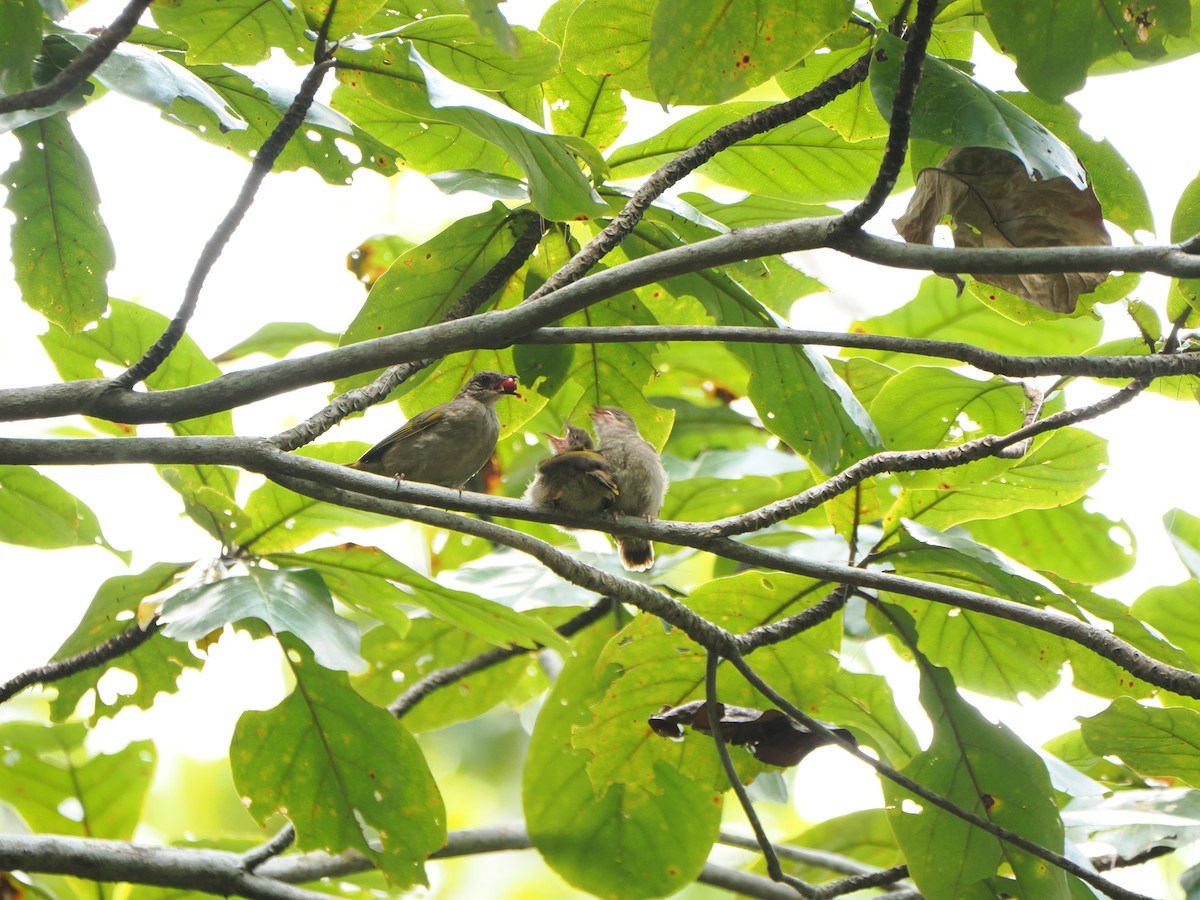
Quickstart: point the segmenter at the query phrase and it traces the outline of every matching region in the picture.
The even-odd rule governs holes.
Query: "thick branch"
[[[227,896],[237,896],[259,900],[327,900],[327,895],[295,887],[243,869],[240,857],[234,853],[196,848],[170,848],[116,841],[49,835],[0,834],[0,870],[21,870],[25,872],[77,876],[91,881],[141,884]]]
[[[596,272],[539,300],[528,301],[519,306],[372,340],[295,360],[287,360],[223,376],[201,385],[170,391],[143,393],[109,390],[109,381],[97,380],[0,391],[0,420],[37,419],[78,413],[129,424],[174,421],[211,414],[291,390],[397,364],[470,349],[506,347],[539,328],[597,302],[668,277],[747,259],[826,246],[888,265],[943,271],[1050,273],[1070,271],[1148,271],[1181,277],[1200,277],[1200,258],[1171,247],[1074,247],[1003,249],[959,249],[909,245],[860,234],[835,238],[829,233],[838,219],[821,217],[743,229]]]
[[[1080,644],[1149,683],[1200,699],[1200,674],[1162,663],[1096,626],[1051,610],[1035,608],[990,596],[881,572],[810,560],[728,539],[703,523],[649,522],[633,516],[600,521],[557,513],[514,499],[485,496],[414,483],[401,483],[316,460],[282,453],[262,439],[197,437],[82,440],[36,440],[0,439],[0,462],[20,464],[93,464],[107,462],[194,463],[231,464],[263,473],[293,490],[329,502],[403,518],[482,537],[531,555],[564,579],[601,595],[611,595],[664,619],[703,646],[721,652],[734,638],[678,603],[640,583],[596,570],[528,535],[444,511],[449,509],[592,529],[686,546],[749,564],[873,590],[887,591],[999,617],[1051,633]],[[783,627],[778,624],[750,631],[735,640],[743,652],[782,639]],[[405,501],[434,504],[442,509],[414,506]]]

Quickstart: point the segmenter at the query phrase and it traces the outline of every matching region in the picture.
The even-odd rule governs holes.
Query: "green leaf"
[[[783,198],[802,203],[823,203],[860,197],[872,183],[882,158],[884,139],[873,139],[850,143],[813,118],[805,117],[742,141],[714,157],[696,170],[718,183],[754,194]],[[702,110],[668,126],[655,137],[618,148],[609,159],[612,179],[632,178],[648,174],[720,128],[771,105],[766,103],[738,102]],[[897,191],[912,186],[908,174],[904,174]]]
[[[627,108],[620,91],[615,86],[611,78],[601,75],[590,75],[574,70],[569,70],[545,83],[544,89],[545,97],[550,110],[550,120],[553,131],[558,134],[573,135],[588,141],[600,151],[607,151],[622,133],[626,127]]]
[[[488,98],[448,80],[425,62],[414,50],[406,51],[400,42],[391,42],[354,55],[337,74],[343,84],[383,104],[422,120],[439,122],[463,128],[496,145],[517,163],[527,178],[532,202],[542,216],[555,221],[570,221],[604,214],[605,207],[576,161],[581,157],[597,179],[606,166],[602,157],[585,141],[540,133],[487,111],[496,104]],[[458,164],[444,168],[465,168]]]
[[[996,617],[938,603],[887,594],[892,601],[907,609],[914,619],[919,650],[933,663],[951,670],[960,686],[977,692],[1015,701],[1022,693],[1041,698],[1059,683],[1067,652],[1062,638]],[[978,592],[1036,607],[1043,607],[1055,594],[1054,588],[1023,568],[968,539],[944,534],[909,521],[906,536],[885,555],[897,573],[927,582]]]
[[[1132,56],[1137,59],[1154,59],[1165,55],[1164,39],[1168,36],[1187,36],[1190,29],[1190,11],[1188,0],[1163,0],[1153,5],[1128,5],[1121,0],[1098,0],[1092,3],[1081,4],[1067,0],[983,0],[984,14],[1003,51],[1017,59],[1017,75],[1026,86],[1050,102],[1056,102],[1084,86],[1088,70],[1094,62],[1116,54]]]
[[[1171,541],[1184,565],[1194,578],[1200,578],[1200,519],[1178,508],[1174,508],[1165,514],[1163,520]]]
[[[112,242],[99,213],[99,196],[89,161],[74,136],[65,115],[60,113],[14,129],[21,146],[20,155],[1,176],[8,191],[6,206],[17,219],[12,229],[12,259],[17,284],[25,303],[70,334],[78,332],[101,316],[108,302],[107,275],[116,263]]]
[[[342,346],[394,333],[398,333],[440,322],[448,308],[510,250],[516,238],[516,230],[524,226],[525,220],[496,203],[486,212],[459,220],[428,241],[400,256],[388,270],[375,281],[362,308],[349,325],[341,340]],[[336,381],[334,391],[338,393],[366,384],[379,373],[373,372]],[[486,302],[480,310],[490,308]]]
[[[922,281],[917,294],[912,300],[892,312],[854,323],[849,330],[854,333],[887,335],[962,342],[984,350],[1014,355],[1078,354],[1093,347],[1100,338],[1103,328],[1102,322],[1088,318],[1064,318],[1020,324],[995,313],[970,294],[957,295],[953,281],[930,275]],[[953,360],[889,351],[845,349],[841,355],[869,358],[895,368],[906,368],[913,365],[957,365]]]
[[[752,446],[740,451],[706,451],[686,467],[671,459],[669,468],[670,486],[660,517],[664,519],[703,522],[739,514],[799,493],[813,486],[813,476],[796,456],[758,446]]]
[[[193,130],[202,138],[220,147],[231,150],[246,159],[253,160],[290,107],[297,93],[292,89],[271,84],[223,65],[196,64],[190,68],[191,73],[208,85],[246,124],[238,130],[226,131],[207,110],[195,105],[169,107],[168,118]],[[385,175],[397,173],[397,153],[395,149],[335,110],[319,102],[313,102],[306,111],[302,124],[281,151],[273,166],[273,171],[291,171],[307,168],[314,170],[330,185],[348,185],[359,167]],[[166,52],[165,57],[182,62],[182,54]]]
[[[567,647],[565,640],[546,623],[494,600],[451,588],[430,579],[376,548],[350,547],[330,548],[289,557],[325,572],[345,583],[340,588],[353,603],[383,621],[388,621],[386,612],[380,609],[380,603],[402,603],[426,609],[434,616],[499,647],[543,645],[563,650]],[[379,580],[393,585],[393,590],[384,592],[379,585]],[[368,589],[367,579],[373,582]]]
[[[1081,114],[1068,103],[1050,104],[1031,94],[1002,91],[999,96],[1035,118],[1064,142],[1074,151],[1088,173],[1089,181],[1102,207],[1105,219],[1115,224],[1132,236],[1138,231],[1154,232],[1153,216],[1145,189],[1140,179],[1110,141],[1095,139],[1080,127]]]
[[[932,449],[956,445],[987,434],[1003,434],[1013,431],[1021,425],[1027,400],[1020,385],[996,376],[985,381],[974,379],[945,368],[916,366],[897,374],[882,387],[872,404],[871,413],[885,445],[891,450]]]
[[[293,62],[302,63],[311,61],[311,45],[304,35],[306,22],[299,8],[290,3],[255,0],[181,0],[170,5],[156,5],[152,11],[153,19],[160,28],[185,40],[188,46],[187,57],[189,63],[222,63],[232,65],[252,65],[266,60],[274,48],[282,49]]]
[[[102,378],[101,362],[126,369],[161,336],[169,321],[164,315],[137,304],[114,299],[110,302],[109,313],[92,328],[74,336],[52,329],[39,338],[60,375],[67,380]],[[183,497],[186,514],[225,544],[232,544],[246,521],[234,499],[239,471],[233,467],[175,465],[159,467],[160,476]],[[166,360],[145,382],[153,390],[171,390],[209,381],[222,373],[186,334]],[[226,411],[171,423],[167,426],[177,435],[222,435],[233,433],[231,412]],[[123,436],[135,433],[133,426],[92,419],[94,426],[107,433]]]
[[[276,359],[284,358],[294,350],[307,344],[316,343],[336,346],[339,340],[339,335],[324,331],[309,322],[273,322],[262,327],[248,337],[213,357],[213,362],[220,363],[236,360],[255,353],[261,353]]]
[[[1125,522],[1085,508],[1085,498],[1062,506],[1021,511],[1001,519],[973,521],[968,527],[974,537],[1035,569],[1054,573],[1064,578],[1093,585],[1100,584],[1126,574],[1133,566],[1135,559],[1135,541],[1133,533]]]
[[[492,92],[541,84],[558,73],[559,47],[537,32],[517,26],[509,26],[517,44],[512,50],[501,47],[491,35],[482,35],[467,15],[433,15],[406,24],[398,33],[401,38],[411,41],[422,57],[443,74],[473,89]]]
[[[993,724],[961,698],[946,671],[925,664],[921,681],[921,702],[934,725],[932,744],[901,771],[955,804],[1056,851],[1063,847],[1064,829],[1054,803],[1050,780],[1042,759],[1003,724]],[[994,874],[1001,863],[1010,865],[1017,881],[1009,888],[1016,896],[1027,898],[1064,897],[1067,892],[1066,875],[1058,869],[934,806],[886,780],[882,783],[892,825],[917,889],[930,898],[967,897],[969,888]]]
[[[355,687],[367,698],[381,705],[389,704],[420,679],[434,672],[476,657],[493,649],[492,645],[454,625],[434,619],[422,618],[413,621],[411,631],[403,638],[386,629],[376,628],[364,636],[363,653],[369,665],[368,672],[353,679]],[[520,704],[544,692],[550,683],[533,653],[516,655],[500,663],[457,679],[454,684],[423,699],[404,716],[404,725],[415,733],[426,732],[476,718],[501,703]],[[582,610],[577,607],[551,607],[530,612],[554,627],[560,625]]]
[[[34,832],[130,841],[140,820],[141,811],[156,768],[156,752],[151,741],[133,742],[114,754],[85,755],[82,746],[86,731],[81,724],[46,726],[29,722],[7,722],[0,725],[0,799],[13,805]]]
[[[374,861],[397,887],[428,883],[422,862],[446,842],[446,818],[442,799],[416,740],[394,717],[365,700],[350,687],[347,675],[317,666],[303,647],[285,639],[289,664],[297,686],[278,706],[266,711],[247,711],[240,719],[231,743],[230,760],[239,795],[250,798],[249,811],[262,824],[277,812],[284,812],[296,828],[296,845],[301,851],[358,851]]]
[[[198,641],[227,624],[251,617],[261,620],[276,634],[289,631],[308,645],[324,667],[357,671],[364,664],[359,652],[359,627],[334,613],[331,595],[317,572],[298,569],[278,571],[252,566],[247,575],[230,577],[179,592],[167,600],[161,612],[164,635],[183,641]]]
[[[465,169],[471,169],[520,176],[522,171],[503,150],[487,140],[458,125],[426,119],[397,110],[340,83],[333,92],[330,104],[333,109],[350,119],[357,125],[400,153],[406,166],[424,174]]]
[[[312,569],[320,574],[332,594],[342,602],[359,610],[390,627],[396,635],[402,636],[408,633],[412,622],[400,606],[409,602],[408,595],[390,582],[385,576],[375,571],[381,552],[377,548],[352,544],[333,546],[295,553],[277,552],[265,557],[282,569]]]
[[[1009,152],[1022,161],[1031,178],[1047,179],[1062,176],[1072,179],[1080,188],[1086,185],[1086,175],[1072,151],[1042,124],[995,93],[979,84],[959,69],[935,57],[926,57],[913,109],[911,136],[947,146],[989,147]],[[889,123],[905,45],[900,39],[881,31],[878,35],[870,72],[871,89],[877,105]]]
[[[1193,659],[1200,659],[1200,625],[1193,614],[1200,600],[1200,583],[1193,579],[1171,586],[1166,585],[1153,587],[1144,592],[1132,605],[1131,613],[1156,630],[1171,643],[1185,651]]]
[[[291,550],[317,537],[331,533],[341,527],[373,528],[393,524],[395,520],[390,517],[323,502],[287,489],[269,480],[251,493],[245,504],[246,522],[236,537],[241,550],[261,555]],[[337,463],[349,463],[358,458],[368,448],[357,442],[332,442],[326,444],[306,446],[296,451],[298,456]]]
[[[1188,654],[1167,642],[1155,629],[1125,602],[1100,595],[1080,584],[1068,582],[1060,578],[1055,582],[1074,604],[1074,608],[1065,611],[1079,616],[1081,610],[1094,620],[1107,620],[1113,634],[1150,657],[1180,668],[1194,670],[1195,666]],[[1135,677],[1114,663],[1073,642],[1068,642],[1067,647],[1074,685],[1081,690],[1111,699],[1121,696],[1146,697],[1165,694],[1160,689]]]
[[[731,229],[801,218],[812,218],[836,215],[838,210],[830,206],[800,203],[787,198],[751,195],[732,203],[720,203],[701,193],[683,192],[678,197],[704,214]]]
[[[37,0],[3,0],[0,4],[0,94],[15,94],[33,86],[32,69],[33,62],[42,44],[42,9]]]
[[[658,793],[657,776],[665,767],[703,785],[720,786],[725,778],[708,737],[692,734],[678,744],[653,734],[646,720],[662,706],[675,706],[703,695],[704,651],[678,631],[664,632],[658,620],[643,614],[614,639],[600,663],[617,663],[621,673],[593,708],[594,720],[574,730],[574,747],[587,749],[594,755],[587,771],[600,796],[614,784],[627,784]],[[805,577],[753,571],[708,581],[689,595],[687,606],[716,625],[738,633],[802,612],[827,596],[830,585]],[[755,671],[788,696],[804,696],[805,709],[820,717],[828,684],[839,668],[835,652],[840,642],[841,616],[836,615],[787,641],[765,647],[755,652]],[[721,702],[761,708],[768,704],[735,673],[723,669],[718,683]],[[766,768],[741,751],[734,755],[744,776]]]
[[[888,679],[880,675],[857,673],[839,669],[829,683],[829,689],[822,707],[822,715],[831,722],[852,729],[863,743],[875,747],[882,759],[894,767],[902,767],[920,751],[920,746],[912,729],[898,708]],[[882,809],[870,812],[882,814]],[[804,846],[821,846],[805,843]]]
[[[338,0],[327,30],[328,37],[333,41],[355,33],[365,33],[361,27],[383,7],[388,5],[386,0]],[[309,29],[314,32],[319,32],[330,11],[330,4],[324,0],[301,0],[299,5]]]
[[[846,140],[851,142],[887,136],[890,126],[880,113],[872,96],[869,81],[864,80],[822,107],[813,111],[810,115],[838,133]],[[847,68],[871,48],[867,40],[854,47],[806,56],[801,65],[778,76],[779,85],[790,97],[798,96],[815,88],[831,76]]]
[[[1185,186],[1179,197],[1172,219],[1170,231],[1171,241],[1175,243],[1183,242],[1200,233],[1200,175]],[[1172,290],[1194,310],[1200,309],[1200,279],[1172,279]]]
[[[648,68],[652,14],[657,5],[655,0],[582,0],[568,19],[562,45],[562,56],[584,74],[610,77],[617,88],[625,90],[638,99],[651,100],[655,98],[649,82]]]
[[[904,860],[883,809],[865,809],[832,818],[806,829],[795,838],[788,840],[789,844],[843,855],[866,865],[884,869],[901,864]],[[811,883],[819,884],[829,878],[829,870],[819,865],[796,865],[789,870],[793,875]]]
[[[586,771],[591,754],[572,747],[572,730],[591,721],[590,706],[603,698],[612,674],[596,666],[607,635],[601,629],[590,629],[575,640],[574,649],[542,707],[532,735],[524,769],[523,802],[529,836],[549,866],[571,885],[600,896],[616,896],[629,900],[664,896],[684,888],[699,874],[718,835],[722,804],[721,794],[698,786],[664,765],[654,772],[660,795],[629,785],[615,785],[598,798]]]
[[[1085,431],[1070,428],[1057,431],[1035,451],[1019,460],[986,459],[951,469],[909,473],[898,476],[903,489],[887,518],[890,523],[902,517],[912,519],[930,527],[943,529],[952,525],[984,518],[994,519],[1027,509],[1052,508],[1078,500],[1101,476],[1107,461],[1107,442]]]
[[[651,22],[648,76],[657,101],[664,106],[676,104],[706,105],[719,103],[755,87],[798,62],[816,48],[828,34],[843,25],[850,14],[852,4],[844,0],[758,0],[733,6],[722,0],[695,0],[687,4],[660,3],[655,7]]]
[[[177,680],[186,668],[199,669],[203,664],[185,644],[174,642],[159,634],[121,656],[54,682],[56,697],[51,703],[51,716],[56,721],[63,721],[73,713],[82,697],[90,691],[95,691],[95,706],[87,720],[93,726],[100,718],[111,718],[127,706],[149,709],[160,693],[174,693],[177,689]],[[102,583],[76,628],[54,654],[53,660],[61,660],[93,648],[127,630],[138,622],[138,610],[142,601],[174,585],[181,573],[192,567],[190,563],[157,563],[140,574],[110,578]],[[101,678],[114,669],[129,673],[136,678],[136,687],[126,692],[102,692],[96,689]]]
[[[90,508],[60,486],[31,467],[0,465],[0,541],[42,549],[59,549],[78,546],[102,546],[128,563],[132,553],[114,549],[104,537],[98,519]]]
[[[1200,785],[1200,711],[1175,707],[1163,709],[1144,706],[1127,697],[1119,697],[1105,710],[1094,716],[1079,719],[1086,746],[1099,756],[1117,756],[1136,771],[1147,776],[1178,778],[1193,786]]]
[[[747,343],[729,345],[729,350],[742,361],[750,374],[749,395],[765,427],[824,472],[861,457],[878,444],[878,436],[864,409],[832,371],[825,359],[811,348],[795,345]],[[665,279],[661,284],[676,297],[696,296],[716,324],[768,327],[777,327],[776,319],[742,288],[720,272],[706,271]],[[639,258],[669,247],[682,245],[680,239],[660,226],[642,221],[622,245],[622,250],[632,258]]]
[[[94,72],[93,77],[108,89],[161,109],[165,118],[182,125],[199,120],[210,123],[215,134],[207,139],[223,145],[229,132],[246,129],[249,123],[216,91],[194,72],[181,64],[182,54],[157,52],[134,43],[125,42],[118,45]],[[62,31],[57,36],[81,52],[96,40],[97,35]],[[139,40],[160,41],[167,36],[144,28],[137,33]]]

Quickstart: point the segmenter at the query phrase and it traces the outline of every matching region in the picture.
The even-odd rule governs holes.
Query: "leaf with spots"
[[[107,276],[116,263],[112,240],[99,212],[99,193],[87,156],[74,136],[66,115],[61,113],[19,127],[13,131],[20,144],[20,155],[1,176],[8,193],[6,206],[16,219],[12,232],[12,258],[16,282],[24,302],[70,335],[81,331],[104,313],[108,302]]]
[[[82,746],[87,731],[80,722],[52,726],[17,721],[0,724],[0,801],[11,805],[35,832],[112,840],[131,840],[140,819],[143,805],[156,769],[157,754],[151,741],[134,741],[116,753],[88,755]]]
[[[657,99],[664,107],[671,104],[707,105],[719,103],[753,88],[800,61],[846,21],[854,5],[846,0],[753,0],[732,5],[725,0],[694,0],[688,3],[658,3],[651,22],[648,76]]]
[[[395,521],[390,517],[324,502],[289,490],[268,480],[250,494],[245,504],[246,522],[235,539],[242,550],[258,555],[264,555],[292,550],[320,536],[330,534],[342,527],[375,528],[391,524]],[[307,446],[296,451],[297,455],[333,463],[348,463],[354,461],[367,449],[367,445],[359,442],[332,442],[324,444]]]
[[[613,673],[600,666],[600,654],[609,635],[600,629],[589,629],[576,638],[573,650],[539,714],[526,759],[522,795],[527,827],[532,841],[549,866],[571,885],[599,896],[615,896],[630,900],[667,896],[683,888],[698,876],[718,835],[722,809],[722,794],[691,782],[668,765],[659,765],[654,773],[659,794],[631,785],[616,784],[598,796],[587,773],[590,752],[572,747],[572,730],[591,721],[590,706],[604,697]]]
[[[83,696],[95,690],[95,706],[87,720],[92,726],[101,718],[110,718],[126,707],[149,709],[162,692],[175,693],[180,675],[187,669],[199,669],[203,662],[183,643],[174,641],[159,633],[132,650],[100,665],[86,669],[54,682],[56,695],[51,704],[51,715],[56,722],[70,718]],[[62,660],[95,647],[126,631],[139,621],[138,611],[143,601],[171,587],[193,563],[159,563],[138,574],[116,576],[103,582],[77,626],[55,652],[53,660]],[[113,669],[128,673],[136,678],[136,686],[128,691],[101,692],[97,688],[101,679]]]
[[[286,814],[296,829],[298,850],[339,853],[352,849],[370,858],[398,888],[428,883],[422,862],[445,843],[447,834],[444,803],[416,739],[392,716],[355,693],[345,673],[329,671],[315,663],[306,647],[284,636],[289,667],[297,682],[291,694],[272,710],[244,712],[231,741],[230,757],[235,783],[255,819],[263,823],[277,813]]]
[[[932,744],[901,771],[961,807],[1024,836],[1042,846],[1058,850],[1063,846],[1064,830],[1044,761],[1005,725],[992,723],[961,698],[949,673],[922,660],[921,703],[934,725]],[[1068,876],[1061,870],[940,809],[887,780],[881,779],[893,829],[917,888],[930,899],[966,897],[973,886],[996,874],[1002,864],[1010,867],[1016,879],[1008,889],[1025,900],[1068,896]]]
[[[765,427],[825,473],[864,456],[880,442],[867,413],[821,355],[809,347],[777,344],[742,343],[729,345],[729,350],[742,361],[750,375],[749,396]],[[664,279],[662,285],[675,297],[695,297],[704,307],[714,324],[779,328],[776,317],[730,277],[713,269]],[[622,245],[622,250],[632,258],[648,256],[665,249],[684,245],[680,237],[661,225],[642,221]]]

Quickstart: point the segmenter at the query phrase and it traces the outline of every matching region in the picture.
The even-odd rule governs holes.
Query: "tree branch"
[[[129,424],[176,421],[222,411],[280,393],[395,364],[472,349],[506,347],[539,328],[600,301],[665,278],[731,262],[826,246],[894,266],[942,271],[1041,273],[1114,270],[1152,272],[1182,277],[1200,277],[1200,258],[1167,246],[976,249],[939,248],[888,241],[860,233],[839,238],[829,234],[837,218],[817,218],[747,228],[598,271],[541,299],[451,322],[426,327],[312,355],[221,376],[205,384],[169,391],[139,393],[111,390],[108,380],[92,380],[0,391],[0,420],[40,419],[77,413]]]
[[[134,365],[110,381],[110,390],[125,392],[152,374],[167,358],[185,334],[187,325],[195,311],[205,280],[252,204],[261,184],[272,169],[276,160],[302,123],[330,66],[330,59],[318,59],[309,70],[288,109],[259,149],[236,199],[204,246],[190,276],[180,308],[161,336]],[[322,34],[337,4],[335,0],[326,11]]]
[[[924,356],[955,360],[996,375],[1020,378],[1055,375],[1106,378],[1160,377],[1200,373],[1200,353],[1178,353],[1135,356],[1015,356],[994,352],[961,342],[850,332],[824,332],[785,328],[766,328],[750,326],[702,326],[635,325],[629,326],[545,327],[514,340],[513,345],[558,345],[648,342],[726,342],[840,347]]]
[[[396,718],[401,718],[426,697],[438,690],[455,683],[472,674],[488,669],[509,659],[532,652],[524,648],[513,647],[509,648],[494,648],[468,660],[431,672],[415,682],[387,708]],[[613,609],[613,600],[603,596],[600,600],[555,630],[564,637],[569,637],[598,621]],[[540,649],[545,645],[535,644],[535,649]]]
[[[779,693],[759,676],[739,653],[727,658],[750,683],[788,716],[813,731],[821,734],[830,742],[869,766],[881,775],[929,803],[1079,878],[1115,900],[1149,900],[1153,899],[1113,883],[1094,872],[1039,844],[956,805],[942,796],[863,752],[855,745],[837,735],[823,724],[805,713]]]
[[[142,14],[153,0],[131,0],[118,16],[65,67],[47,84],[18,93],[0,97],[0,115],[21,110],[38,108],[53,104],[82,83],[110,56],[113,51],[132,31]]]
[[[231,464],[262,473],[290,489],[324,501],[402,518],[478,536],[529,554],[565,580],[601,595],[607,594],[657,616],[681,630],[699,644],[726,655],[724,648],[736,645],[744,652],[785,639],[792,620],[755,629],[736,638],[669,598],[643,584],[596,570],[539,540],[516,531],[450,513],[450,509],[590,529],[687,546],[751,565],[777,569],[826,581],[911,596],[1017,622],[1078,643],[1147,682],[1187,696],[1200,698],[1200,674],[1162,663],[1098,627],[1050,609],[1040,609],[978,593],[881,572],[804,559],[720,536],[709,524],[654,521],[625,516],[612,520],[595,520],[553,512],[518,500],[482,495],[385,478],[279,451],[262,439],[193,437],[83,440],[38,440],[0,439],[0,463],[91,464],[102,462],[202,463]],[[441,508],[414,506],[410,503],[429,503]]]
[[[21,673],[0,685],[0,703],[4,703],[23,689],[34,684],[48,684],[85,670],[96,667],[130,652],[151,638],[159,629],[159,622],[156,616],[143,627],[135,625],[97,646],[61,660],[54,661]]]
[[[224,896],[237,896],[258,900],[328,900],[328,895],[299,888],[244,870],[240,856],[234,853],[196,848],[171,848],[117,841],[50,835],[0,834],[0,870],[21,870],[26,872],[74,876],[97,882],[123,882],[195,891]]]
[[[878,213],[893,188],[902,169],[908,145],[912,121],[912,111],[937,8],[937,0],[918,0],[916,17],[906,34],[907,45],[901,63],[896,92],[893,99],[890,127],[883,158],[876,177],[863,200],[843,216],[838,229],[840,233],[857,231]]]

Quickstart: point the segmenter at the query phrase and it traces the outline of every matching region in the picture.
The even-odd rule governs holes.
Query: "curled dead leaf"
[[[956,247],[987,248],[1111,245],[1099,202],[1090,186],[1081,191],[1066,176],[1033,181],[1019,159],[1006,152],[989,148],[970,147],[953,149],[937,167],[923,170],[918,177],[916,189],[904,214],[892,222],[906,242],[932,244],[934,228],[948,215],[952,220],[952,236]],[[995,286],[1051,311],[1066,313],[1074,311],[1080,294],[1093,290],[1108,277],[1108,273],[1069,273],[1049,274],[972,274],[975,279]]]
[[[727,743],[736,746],[745,746],[756,759],[767,764],[786,767],[797,765],[809,752],[833,742],[825,735],[813,732],[776,709],[761,710],[718,704],[721,732]],[[656,715],[649,718],[649,725],[656,734],[675,740],[682,740],[685,726],[704,734],[710,733],[706,700],[698,700],[676,707],[665,707]],[[855,737],[847,730],[829,725],[830,730],[836,735],[857,745]]]

